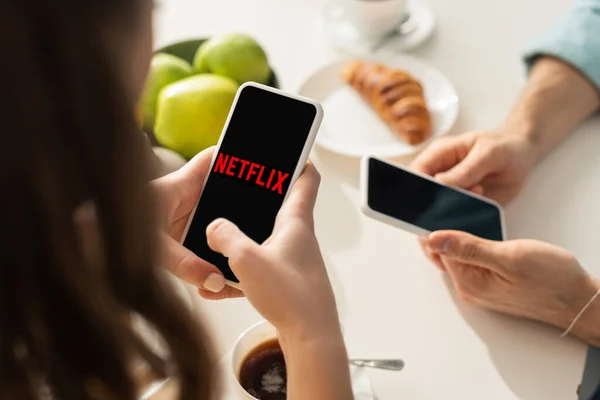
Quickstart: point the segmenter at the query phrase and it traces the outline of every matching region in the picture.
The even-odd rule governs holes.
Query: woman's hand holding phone
[[[244,293],[261,314],[270,321],[281,331],[301,332],[322,329],[332,331],[339,328],[339,324],[334,297],[314,231],[313,212],[320,180],[319,174],[312,164],[308,163],[303,173],[292,188],[278,215],[272,236],[261,245],[250,239],[232,223],[223,219],[217,220],[207,227],[207,235],[210,248],[228,257],[230,267],[239,279]]]
[[[219,269],[198,257],[180,243],[188,221],[202,190],[202,186],[209,169],[215,148],[211,147],[201,152],[180,169],[166,176],[153,181],[153,185],[158,195],[160,208],[163,216],[161,238],[161,259],[162,265],[176,276],[186,282],[199,288],[200,294],[206,297],[219,299],[244,296],[239,290],[225,285],[225,279]]]
[[[277,328],[287,367],[287,391],[292,398],[331,399],[353,399],[347,355],[342,336],[333,292],[314,231],[313,210],[317,195],[320,177],[314,166],[309,161],[302,174],[293,186],[277,217],[273,233],[265,243],[259,244],[250,239],[231,222],[221,219],[215,221],[206,228],[210,248],[228,257],[230,267],[239,279],[242,290],[257,310]]]
[[[314,231],[313,211],[318,191],[320,176],[312,164],[308,162],[302,174],[290,190],[289,196],[279,211],[272,236],[262,245],[250,239],[232,223],[222,219],[214,221],[206,230],[210,247],[229,258],[229,265],[240,281],[240,285],[248,299],[258,311],[278,329],[280,342],[285,355],[288,372],[288,392],[298,398],[329,399],[353,399],[347,358],[333,292]],[[187,221],[201,190],[201,186],[211,160],[213,149],[209,149],[199,155],[179,171],[155,182],[166,212],[165,253],[165,265],[179,277],[199,287],[200,294],[206,298],[217,299],[243,295],[240,291],[226,285],[222,276],[222,290],[216,293],[207,290],[201,285],[211,273],[221,274],[215,267],[200,259],[179,243]],[[305,382],[312,382],[308,388]]]
[[[206,229],[210,247],[229,258],[229,264],[240,280],[244,293],[260,313],[281,330],[303,331],[317,327],[334,330],[339,327],[334,297],[314,231],[313,212],[320,181],[319,173],[312,164],[308,163],[304,171],[292,188],[278,215],[272,236],[261,245],[251,240],[232,223],[223,219],[215,221]],[[218,299],[243,296],[242,292],[227,285],[220,271],[214,266],[198,257],[179,243],[199,195],[215,148],[211,148],[202,152],[179,170],[153,182],[158,192],[164,216],[163,247],[163,264],[179,278],[199,288],[200,295],[209,299]],[[207,289],[204,285],[207,279],[218,284]],[[219,277],[210,277],[214,273]]]
[[[228,221],[218,220],[209,226],[207,234],[212,249],[225,255],[236,275],[240,273],[241,286],[246,296],[264,316],[276,325],[288,325],[278,319],[290,317],[294,322],[314,320],[306,314],[320,310],[316,316],[323,319],[318,325],[326,326],[332,321],[337,325],[337,315],[334,298],[314,232],[313,210],[317,195],[320,177],[315,167],[309,162],[303,173],[292,188],[278,215],[272,236],[262,245],[255,243]],[[153,182],[158,194],[164,218],[163,225],[163,265],[179,278],[199,288],[200,295],[209,299],[218,299],[243,296],[242,292],[226,285],[222,273],[214,266],[198,257],[180,243],[187,222],[198,198],[215,149],[209,148],[199,154],[179,170]],[[301,300],[301,304],[288,304],[284,299],[293,297]],[[270,307],[281,307],[283,310],[271,310]],[[297,305],[305,308],[294,311]],[[205,286],[207,279],[212,285]]]

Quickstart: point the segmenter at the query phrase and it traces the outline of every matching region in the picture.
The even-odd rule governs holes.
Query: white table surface
[[[412,236],[362,216],[358,208],[358,160],[315,149],[313,158],[323,176],[316,212],[317,232],[325,254],[344,323],[349,356],[362,358],[401,357],[407,362],[403,372],[371,371],[371,375],[379,400],[411,399],[561,400],[574,399],[584,363],[585,345],[572,339],[560,339],[558,330],[528,321],[507,317],[463,304],[454,295],[444,276],[428,263]],[[437,30],[431,39],[410,53],[423,58],[446,74],[457,87],[462,109],[454,132],[493,127],[501,120],[524,83],[524,70],[519,58],[525,42],[569,8],[568,0],[428,0],[437,20]],[[574,253],[585,267],[600,275],[600,260],[596,227],[600,225],[600,120],[596,119],[587,123],[538,166],[520,197],[507,208],[507,221],[510,238],[537,238],[565,247]],[[156,13],[156,46],[184,38],[236,31],[246,32],[256,37],[265,47],[285,89],[293,92],[314,69],[337,58],[339,54],[329,48],[314,21],[324,0],[163,0]],[[240,333],[260,318],[245,299],[216,302],[197,300],[213,330],[219,354],[225,354]]]

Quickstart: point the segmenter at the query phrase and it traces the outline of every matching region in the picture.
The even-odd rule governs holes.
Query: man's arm
[[[528,45],[524,57],[530,73],[529,82],[506,121],[504,125],[509,128],[526,134],[539,146],[536,156],[542,156],[567,135],[581,122],[599,107],[600,103],[598,92],[600,85],[600,0],[575,0],[571,9]]]
[[[530,81],[515,108],[505,123],[509,126],[513,124],[523,130],[537,146],[536,154],[537,158],[541,157],[570,132],[577,125],[598,108],[600,104],[598,93],[600,86],[600,0],[576,0],[570,12],[557,21],[554,26],[533,42],[526,54],[525,59],[531,71]],[[598,348],[590,347],[586,363],[585,371],[578,395],[579,399],[600,399],[600,387],[598,377],[599,353]],[[600,332],[598,328],[600,319],[600,308],[597,299],[575,325],[572,333],[577,336],[596,346],[600,345]],[[600,287],[598,280],[593,280],[588,296],[594,296],[591,292]]]
[[[600,95],[595,85],[578,70],[566,63],[553,57],[543,56],[536,60],[531,70],[529,81],[503,125],[507,131],[521,133],[528,136],[534,145],[536,159],[544,155],[559,142],[563,139],[580,123],[600,107]]]

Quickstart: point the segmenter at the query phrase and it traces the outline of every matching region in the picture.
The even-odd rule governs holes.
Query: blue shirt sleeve
[[[543,55],[553,56],[566,62],[576,68],[584,75],[600,90],[600,0],[576,0],[570,12],[563,16],[527,46],[524,59],[529,70],[532,66],[536,57]]]

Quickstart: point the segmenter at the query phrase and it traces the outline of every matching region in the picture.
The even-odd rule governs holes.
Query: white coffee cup
[[[334,0],[326,5],[325,12],[330,19],[341,20],[346,20],[357,30],[359,34],[365,38],[374,38],[381,37],[395,28],[405,19],[406,9],[405,0]]]
[[[260,345],[264,343],[277,338],[277,332],[274,326],[266,321],[262,321],[245,330],[237,340],[231,353],[230,366],[229,373],[233,374],[233,381],[235,381],[235,388],[236,398],[240,400],[258,400],[246,392],[239,382],[240,371],[243,363],[248,355],[256,348]]]

